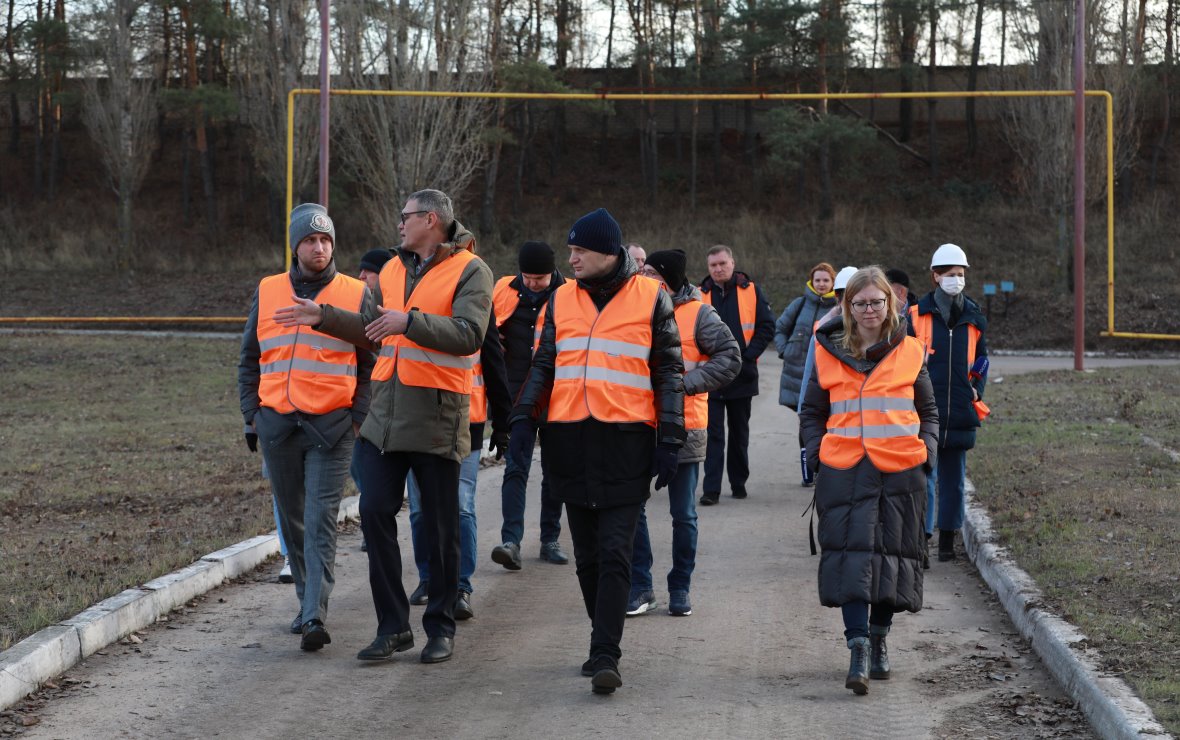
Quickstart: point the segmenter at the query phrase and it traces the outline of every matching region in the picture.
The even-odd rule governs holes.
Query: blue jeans
[[[279,543],[281,556],[286,560],[288,553],[283,534],[278,506],[277,498],[272,495],[273,512],[276,525],[276,533]]]
[[[869,602],[851,602],[841,606],[842,615],[845,626],[844,634],[847,641],[859,637],[868,637],[870,633],[869,624],[885,627],[890,627],[893,619],[893,611],[888,608],[881,608],[874,604],[871,608],[871,616]]]
[[[691,576],[694,569],[698,533],[695,494],[699,472],[699,463],[681,463],[668,486],[669,509],[673,524],[672,567],[667,576],[668,591],[690,591]],[[653,560],[645,508],[640,513],[634,541],[631,574],[631,595],[636,595],[653,590],[652,571]]]
[[[288,553],[303,621],[326,620],[328,600],[334,585],[334,562],[336,550],[337,517],[354,441],[353,433],[350,428],[332,449],[323,449],[316,439],[300,429],[277,443],[261,445],[276,501],[284,540],[290,545]]]
[[[481,448],[476,448],[463,461],[460,466],[458,491],[459,499],[459,524],[460,546],[459,591],[473,593],[470,579],[476,568],[477,530],[475,498]],[[421,582],[430,581],[428,550],[424,545],[424,533],[421,526],[420,491],[412,471],[407,477],[406,485],[409,502],[409,517],[415,562]]]
[[[519,545],[523,538],[526,501],[526,488],[530,472],[532,459],[530,455],[524,467],[518,466],[511,455],[505,455],[506,462],[501,491],[503,523],[501,533],[501,541]],[[544,432],[541,431],[542,443],[541,447],[542,467],[540,525],[540,540],[543,544],[557,541],[561,531],[561,523],[562,503],[552,496],[547,480],[544,475]]]
[[[927,506],[925,526],[927,534],[932,534],[935,526],[935,502],[937,490],[937,517],[938,529],[942,531],[961,530],[965,515],[965,467],[967,450],[960,448],[939,448],[938,450],[938,463],[935,469],[927,478]]]

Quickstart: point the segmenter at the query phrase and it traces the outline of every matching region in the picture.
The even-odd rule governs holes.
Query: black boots
[[[956,557],[954,546],[955,538],[955,530],[939,530],[938,559],[939,562],[953,561]]]
[[[867,694],[868,690],[870,651],[870,638],[862,637],[851,638],[847,643],[851,653],[849,670],[846,680],[845,686],[856,694],[861,695]]]
[[[886,642],[886,638],[891,628],[887,626],[870,625],[870,659],[869,678],[876,680],[886,680],[890,678],[890,669]]]

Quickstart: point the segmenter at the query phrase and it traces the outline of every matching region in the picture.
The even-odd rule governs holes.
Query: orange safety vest
[[[588,294],[573,281],[563,284],[554,292],[555,350],[555,368],[548,417],[550,423],[575,422],[590,418],[609,423],[644,423],[656,426],[655,396],[651,382],[649,360],[653,335],[651,319],[662,286],[657,282],[634,274],[600,312]]]
[[[497,328],[501,327],[515,311],[519,303],[519,292],[511,288],[510,284],[517,276],[505,276],[496,282],[493,292],[493,305],[496,317]],[[545,315],[548,303],[541,305],[535,324],[534,331],[533,351],[535,352],[539,342],[544,322]]]
[[[409,386],[426,387],[466,394],[472,392],[474,356],[457,356],[419,345],[403,334],[384,338],[372,375],[374,381],[388,381],[396,371],[401,382]],[[396,256],[387,263],[378,277],[384,308],[401,311],[416,309],[423,313],[452,317],[453,299],[460,277],[470,261],[477,258],[469,250],[455,253],[428,269],[414,287],[409,297],[405,298],[405,286],[408,278],[404,263]]]
[[[487,418],[487,406],[486,391],[480,358],[480,352],[476,351],[474,358],[472,385],[470,396],[469,423],[478,424],[486,422]]]
[[[739,287],[737,295],[741,329],[745,344],[749,344],[753,337],[755,330],[757,307],[757,296],[754,284],[751,280],[745,287]],[[704,292],[704,301],[712,306],[712,291]]]
[[[906,336],[867,376],[854,370],[817,343],[815,357],[818,383],[829,392],[830,408],[826,432],[820,445],[820,461],[831,468],[846,469],[854,467],[867,453],[874,467],[885,473],[900,472],[924,463],[927,458],[926,445],[919,437],[920,421],[914,402],[914,384],[923,366],[924,354],[921,343]]]
[[[698,300],[690,300],[675,307],[675,316],[681,338],[684,369],[686,373],[707,361],[710,357],[701,352],[695,340],[695,330],[700,312],[706,304]],[[692,395],[685,394],[684,401],[685,430],[697,430],[706,429],[708,424],[708,392]]]
[[[287,273],[266,277],[259,283],[257,335],[260,351],[259,397],[261,405],[283,414],[299,411],[319,415],[351,406],[357,383],[357,348],[352,344],[315,331],[307,327],[282,327],[273,320],[274,311],[290,304],[294,290]],[[333,305],[352,311],[361,311],[365,287],[362,281],[338,273],[335,278],[316,295],[315,302],[320,305]]]
[[[924,345],[928,354],[934,354],[933,343],[933,313],[919,314],[918,307],[916,304],[909,308],[909,318],[918,341]],[[981,331],[974,325],[968,323],[967,328],[968,343],[967,348],[967,365],[969,369],[974,365],[977,351],[977,344],[981,336]]]

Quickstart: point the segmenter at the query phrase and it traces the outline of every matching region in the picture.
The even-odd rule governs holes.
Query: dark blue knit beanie
[[[576,246],[609,255],[616,255],[621,253],[622,236],[620,226],[606,209],[600,208],[581,217],[570,230],[567,242],[569,245]]]

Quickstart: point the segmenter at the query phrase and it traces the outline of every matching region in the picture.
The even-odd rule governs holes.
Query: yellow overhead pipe
[[[99,317],[34,316],[30,317],[0,317],[0,323],[22,323],[33,324],[56,323],[160,323],[164,324],[185,323],[203,324],[208,323],[234,323],[241,324],[246,322],[246,317],[221,317],[161,316],[133,317],[129,316]]]

